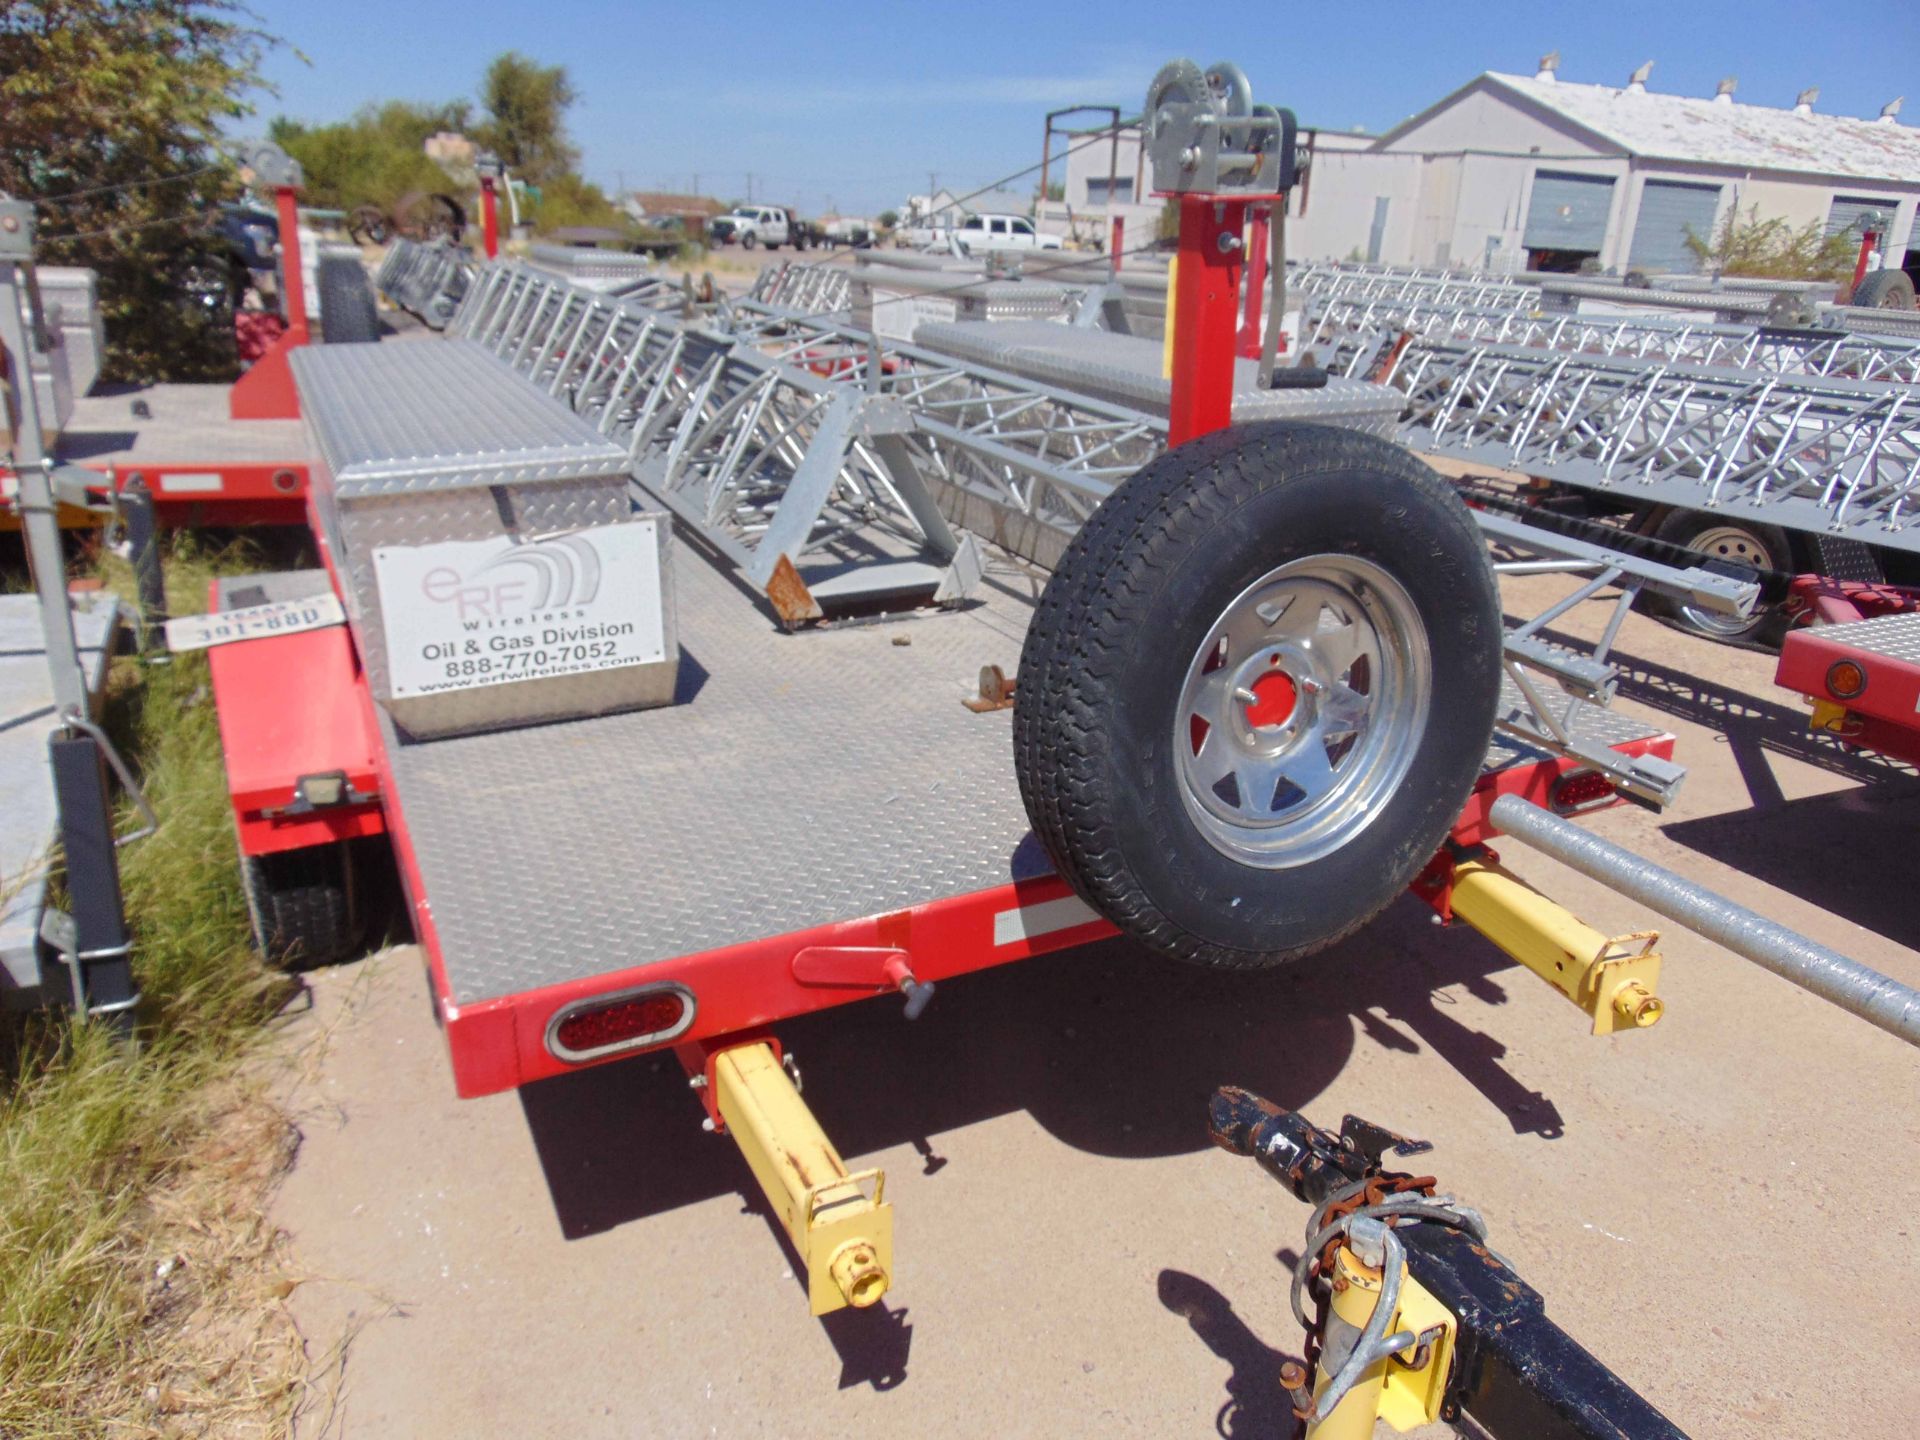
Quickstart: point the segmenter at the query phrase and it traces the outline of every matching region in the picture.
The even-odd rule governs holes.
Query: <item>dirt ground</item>
[[[1206,1145],[1203,1103],[1216,1083],[1244,1084],[1332,1126],[1349,1110],[1435,1142],[1430,1168],[1490,1218],[1494,1243],[1547,1298],[1550,1313],[1695,1437],[1905,1436],[1920,1405],[1908,1299],[1920,1286],[1911,1197],[1920,1186],[1920,1060],[1910,1048],[1679,929],[1664,926],[1666,1020],[1650,1032],[1594,1040],[1569,1005],[1465,928],[1441,929],[1405,900],[1337,950],[1281,973],[1226,979],[1166,965],[1115,941],[947,984],[921,1021],[905,1024],[894,1001],[852,1006],[781,1027],[805,1072],[807,1097],[852,1164],[885,1166],[899,1233],[895,1288],[875,1310],[810,1319],[790,1258],[729,1141],[701,1133],[698,1107],[672,1060],[632,1060],[478,1101],[456,1101],[414,949],[315,975],[299,1041],[330,1030],[321,1060],[287,1081],[306,1138],[274,1210],[305,1276],[295,1308],[315,1356],[351,1335],[345,1370],[309,1413],[303,1435],[410,1436],[1281,1434],[1277,1368],[1299,1349],[1284,1282],[1307,1212],[1253,1167]],[[1920,849],[1920,784],[1885,765],[1814,744],[1795,698],[1770,686],[1771,658],[1698,643],[1636,616],[1623,632],[1624,708],[1676,731],[1691,778],[1670,814],[1620,808],[1590,819],[1591,828],[1910,983],[1920,983],[1913,857]],[[1511,866],[1610,933],[1658,925],[1658,919],[1511,843]]]

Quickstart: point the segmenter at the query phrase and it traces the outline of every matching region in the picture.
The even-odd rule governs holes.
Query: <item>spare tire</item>
[[[1269,966],[1314,952],[1353,931],[1402,892],[1444,841],[1484,763],[1499,689],[1503,622],[1481,534],[1449,483],[1389,441],[1330,426],[1273,422],[1230,428],[1163,454],[1122,484],[1074,536],[1042,597],[1024,643],[1013,722],[1017,776],[1032,825],[1062,876],[1102,915],[1156,952],[1224,969]]]

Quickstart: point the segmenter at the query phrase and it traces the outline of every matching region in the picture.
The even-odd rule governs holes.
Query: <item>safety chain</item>
[[[1458,1203],[1452,1196],[1434,1194],[1437,1177],[1385,1172],[1357,1182],[1333,1195],[1314,1212],[1306,1229],[1306,1243],[1295,1267],[1290,1297],[1295,1316],[1306,1333],[1305,1365],[1289,1362],[1282,1367],[1281,1383],[1288,1393],[1299,1436],[1309,1421],[1325,1418],[1342,1398],[1331,1390],[1316,1403],[1308,1381],[1319,1369],[1335,1281],[1328,1281],[1338,1252],[1356,1220],[1378,1219],[1390,1227],[1397,1221],[1430,1221],[1468,1231],[1481,1243],[1488,1237],[1484,1220],[1476,1210]],[[1315,1316],[1309,1324],[1303,1299],[1310,1294],[1315,1303]]]

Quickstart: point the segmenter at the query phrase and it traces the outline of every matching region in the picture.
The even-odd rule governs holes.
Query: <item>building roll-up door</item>
[[[1861,216],[1868,214],[1882,216],[1883,223],[1892,224],[1898,203],[1894,198],[1837,195],[1832,200],[1824,232],[1829,237],[1850,231],[1857,243],[1860,231],[1854,228]]]
[[[1535,174],[1523,240],[1525,248],[1600,252],[1605,238],[1614,182],[1611,177],[1544,171]]]
[[[1693,272],[1700,264],[1686,242],[1689,234],[1711,243],[1722,188],[1716,185],[1650,180],[1644,184],[1629,254],[1629,265],[1651,272]]]

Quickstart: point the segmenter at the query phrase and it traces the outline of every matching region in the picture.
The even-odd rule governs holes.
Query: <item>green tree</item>
[[[472,105],[462,99],[437,105],[395,101],[364,107],[347,120],[329,125],[309,126],[284,117],[275,120],[268,133],[302,164],[305,174],[304,201],[317,207],[350,210],[359,205],[375,204],[391,212],[408,196],[464,189],[425,153],[425,144],[435,133],[465,131],[471,124]]]
[[[595,226],[626,230],[634,229],[628,217],[616,207],[599,187],[571,172],[553,176],[541,187],[533,219],[537,231],[545,235],[560,227]]]
[[[242,96],[259,82],[259,61],[277,41],[251,24],[248,12],[227,0],[9,0],[0,6],[0,191],[38,203],[40,254],[45,263],[88,266],[98,271],[108,343],[103,373],[118,380],[231,378],[237,368],[231,327],[221,306],[182,297],[217,292],[224,282],[225,250],[207,223],[217,201],[237,192],[233,169],[220,153],[221,125],[251,113]]]
[[[1755,204],[1743,214],[1736,208],[1730,211],[1710,241],[1687,229],[1686,245],[1705,268],[1725,275],[1788,279],[1840,279],[1850,274],[1857,256],[1859,235],[1847,232],[1828,237],[1817,220],[1795,230],[1781,218],[1762,219]]]
[[[487,117],[476,138],[493,150],[516,177],[544,187],[551,179],[575,170],[580,156],[565,130],[565,113],[578,97],[563,66],[544,66],[514,51],[495,58],[483,78],[479,99]]]

